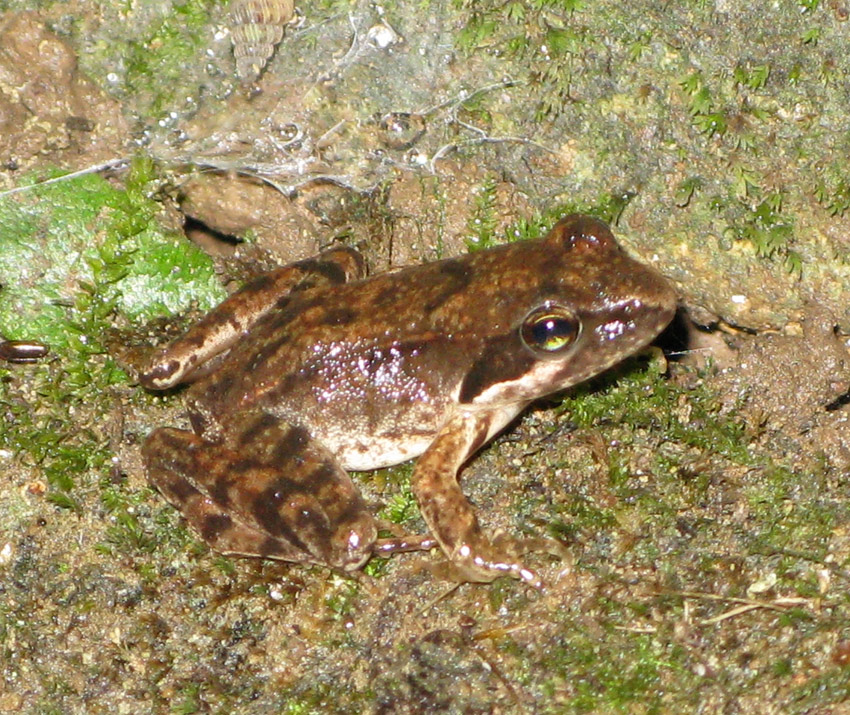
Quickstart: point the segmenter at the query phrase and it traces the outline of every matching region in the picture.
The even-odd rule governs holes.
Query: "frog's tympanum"
[[[322,564],[346,570],[359,569],[374,552],[388,550],[377,537],[377,525],[346,470],[371,470],[418,457],[411,486],[433,539],[419,539],[420,547],[438,543],[461,579],[486,582],[505,574],[539,585],[538,577],[521,562],[522,544],[502,534],[489,539],[456,481],[460,467],[532,401],[592,377],[649,343],[675,314],[675,296],[667,282],[654,271],[624,255],[605,223],[581,215],[561,220],[544,239],[520,242],[364,279],[361,257],[344,247],[266,274],[241,289],[169,346],[158,353],[140,378],[149,389],[165,389],[189,380],[188,405],[194,432],[165,427],[152,432],[143,449],[150,480],[214,549],[225,553]],[[399,539],[398,549],[413,544]]]

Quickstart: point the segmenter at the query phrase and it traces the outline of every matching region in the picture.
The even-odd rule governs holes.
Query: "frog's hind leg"
[[[327,452],[301,428],[280,423],[266,414],[258,417],[235,445],[211,443],[188,431],[166,428],[155,430],[142,448],[150,480],[170,502],[181,510],[192,528],[213,548],[223,553],[271,558],[288,561],[319,563],[351,571],[362,566],[372,553],[377,531],[374,520],[349,477]]]
[[[309,562],[308,554],[300,547],[283,538],[276,538],[236,520],[225,510],[186,479],[175,472],[159,470],[151,464],[151,479],[170,503],[179,509],[188,523],[212,549],[224,554],[267,558],[293,562]]]
[[[348,247],[338,246],[324,252],[315,258],[303,260],[261,275],[229,297],[182,335],[157,353],[139,376],[140,384],[150,389],[162,390],[201,376],[212,359],[224,354],[267,313],[280,305],[289,294],[312,289],[323,285],[344,283],[362,277],[365,273],[365,264],[358,252]]]

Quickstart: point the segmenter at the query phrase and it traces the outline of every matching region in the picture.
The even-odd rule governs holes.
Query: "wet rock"
[[[124,152],[122,146],[127,136],[127,128],[117,103],[107,97],[87,78],[78,72],[76,56],[71,47],[46,28],[35,13],[7,14],[0,22],[0,165],[11,171],[27,169],[45,155],[49,155],[52,164],[75,169],[109,159],[119,158]]]

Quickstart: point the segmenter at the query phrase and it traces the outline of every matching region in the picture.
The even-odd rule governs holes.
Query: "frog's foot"
[[[503,576],[513,577],[539,588],[542,584],[536,573],[524,565],[521,555],[528,550],[522,541],[518,541],[505,534],[498,534],[489,540],[482,531],[473,507],[463,494],[457,481],[457,471],[467,458],[496,431],[507,422],[513,413],[459,413],[446,423],[431,445],[418,461],[412,478],[412,487],[424,519],[450,561],[451,568],[462,581],[488,582]]]
[[[190,432],[167,428],[156,430],[146,441],[143,450],[150,480],[168,500],[182,511],[188,522],[211,547],[224,553],[271,558],[289,561],[318,563],[348,570],[360,568],[372,553],[376,535],[374,520],[348,476],[304,430],[283,424],[268,416],[260,416],[239,442],[239,452],[228,445],[209,442]]]
[[[517,540],[504,533],[498,533],[489,541],[477,528],[467,533],[467,538],[448,554],[449,559],[448,574],[455,580],[478,582],[490,582],[500,577],[507,576],[519,579],[536,588],[541,588],[543,584],[536,572],[524,565],[522,555],[533,549],[529,547],[528,540]]]
[[[462,547],[452,556],[450,561],[436,565],[434,569],[436,574],[448,580],[463,582],[488,582],[505,575],[521,579],[538,589],[543,584],[532,570],[526,568],[521,564],[520,555],[537,551],[545,551],[562,559],[568,551],[560,544],[550,539],[538,538],[514,539],[505,534],[497,534],[493,542],[488,542],[480,533],[474,550],[477,556],[470,557]],[[438,539],[430,535],[400,535],[396,537],[376,539],[372,553],[387,556],[397,553],[431,550],[439,545]],[[469,546],[469,554],[474,549]]]
[[[524,560],[520,557],[532,553],[546,553],[562,561],[572,562],[572,552],[563,544],[551,538],[538,537],[515,538],[503,532],[497,532],[491,541],[487,540],[476,526],[471,532],[467,550],[462,546],[456,550],[449,567],[460,580],[488,582],[505,575],[520,579],[537,588],[541,588],[544,584],[534,571],[524,566]]]
[[[430,535],[403,535],[396,537],[377,539],[373,547],[373,553],[388,556],[397,553],[402,553],[416,551],[425,551],[433,549],[439,545],[436,539]]]
[[[520,579],[536,588],[543,588],[543,583],[534,570],[527,568],[522,557],[527,554],[544,552],[561,560],[571,560],[571,552],[561,543],[549,538],[536,537],[522,538],[514,538],[500,531],[489,543],[482,535],[480,539],[473,539],[475,546],[468,546],[468,556],[462,546],[459,550],[464,554],[455,553],[454,558],[448,565],[448,573],[456,580],[488,582],[502,576],[509,576]]]

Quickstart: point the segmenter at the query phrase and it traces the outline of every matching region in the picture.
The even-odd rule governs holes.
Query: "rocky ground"
[[[850,231],[848,6],[801,0],[773,6],[712,3],[428,2],[320,1],[298,4],[271,59],[258,75],[236,72],[230,37],[240,31],[224,4],[210,0],[4,1],[0,22],[0,336],[49,346],[49,355],[33,363],[0,362],[0,712],[607,712],[842,713],[850,709],[850,361]],[[316,568],[224,558],[208,550],[145,480],[138,445],[155,425],[185,423],[179,392],[161,398],[136,386],[133,366],[253,273],[341,241],[362,249],[373,272],[535,235],[572,210],[603,216],[629,250],[671,278],[681,297],[680,317],[659,343],[668,359],[640,357],[593,384],[536,406],[465,469],[462,482],[488,529],[562,540],[569,558],[531,557],[547,584],[540,592],[506,579],[485,585],[445,582],[437,552],[376,559],[356,578]],[[361,476],[362,492],[382,517],[416,533],[425,529],[410,495],[408,466]],[[21,358],[27,345],[6,343],[0,357]],[[265,1],[285,17],[285,3]]]

